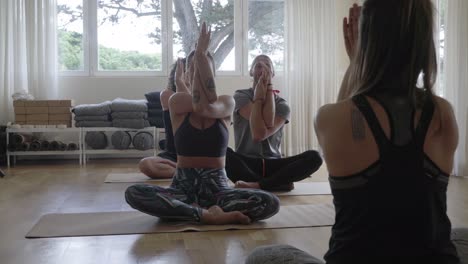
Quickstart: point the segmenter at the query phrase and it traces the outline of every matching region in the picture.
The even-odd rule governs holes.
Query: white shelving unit
[[[6,140],[7,146],[9,143],[10,133],[16,133],[20,134],[29,133],[77,133],[79,140],[78,142],[79,150],[73,151],[14,151],[12,152],[7,149],[7,161],[8,169],[10,166],[10,156],[13,157],[13,162],[15,165],[17,156],[34,156],[57,155],[77,155],[79,158],[79,162],[81,166],[83,164],[81,143],[82,141],[82,133],[80,128],[7,128],[6,133]]]
[[[158,146],[160,129],[155,127],[150,127],[142,129],[121,128],[111,127],[94,127],[90,128],[82,128],[82,136],[81,134],[82,142],[83,163],[84,162],[85,166],[90,155],[101,155],[105,154],[120,155],[126,155],[130,154],[133,155],[144,154],[145,156],[150,155],[156,156],[158,153]],[[142,151],[144,150],[131,149],[121,150],[110,148],[96,150],[92,149],[88,149],[84,140],[87,132],[116,132],[119,131],[136,132],[134,133],[143,132],[150,132],[153,136],[153,149]]]
[[[78,155],[80,165],[86,165],[89,155],[102,155],[106,154],[129,155],[143,155],[147,156],[151,155],[156,156],[158,153],[158,143],[162,129],[154,127],[150,127],[142,129],[121,128],[111,127],[94,127],[92,128],[7,128],[6,133],[7,131],[6,142],[8,146],[10,134],[15,133],[21,134],[30,133],[77,133],[79,139],[78,142],[79,150],[73,151],[12,151],[7,150],[7,164],[10,168],[10,157],[13,157],[13,162],[15,165],[17,156],[34,156],[57,155]],[[150,132],[153,136],[153,148],[145,151],[134,149],[121,150],[110,148],[95,150],[87,148],[86,143],[84,139],[87,132],[93,132],[91,131],[114,132],[119,131],[136,132],[134,133],[143,132]]]

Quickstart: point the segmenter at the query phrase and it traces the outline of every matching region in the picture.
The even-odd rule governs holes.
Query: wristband
[[[267,92],[273,92],[274,94],[278,94],[281,92],[279,90],[275,90],[270,88],[267,88]]]

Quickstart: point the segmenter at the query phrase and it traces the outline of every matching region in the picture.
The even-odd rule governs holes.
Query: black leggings
[[[228,147],[226,155],[226,168],[227,177],[234,183],[239,180],[249,182],[258,182],[262,189],[267,190],[283,185],[303,180],[319,169],[323,162],[318,152],[314,151],[307,151],[301,154],[287,158],[271,159],[251,158],[236,152],[229,148]],[[266,171],[262,171],[264,167]]]

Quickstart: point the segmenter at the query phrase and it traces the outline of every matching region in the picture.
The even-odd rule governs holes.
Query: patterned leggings
[[[279,210],[279,199],[270,193],[259,190],[247,189],[235,189],[228,187],[226,174],[224,169],[209,169],[177,168],[172,184],[169,188],[163,188],[158,186],[143,184],[139,184],[131,186],[126,190],[125,197],[128,204],[135,209],[148,214],[164,219],[183,221],[193,221],[200,222],[202,213],[202,208],[206,209],[212,206],[216,205],[222,208],[224,212],[239,211],[248,216],[252,221],[256,221],[268,218],[276,214]]]

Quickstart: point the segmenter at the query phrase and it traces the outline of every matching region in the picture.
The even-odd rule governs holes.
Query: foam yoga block
[[[128,149],[129,148],[131,143],[132,143],[132,139],[130,133],[129,133],[125,131],[118,131],[114,133],[113,133],[111,137],[111,142],[114,148],[122,150]]]
[[[147,132],[140,132],[136,134],[133,139],[133,144],[135,148],[135,149],[142,150],[147,150],[153,148],[154,144],[154,140],[152,134]]]
[[[107,147],[108,143],[107,137],[105,133],[104,132],[96,131],[87,132],[87,133],[85,137],[85,141],[88,146],[93,149],[103,149]]]

